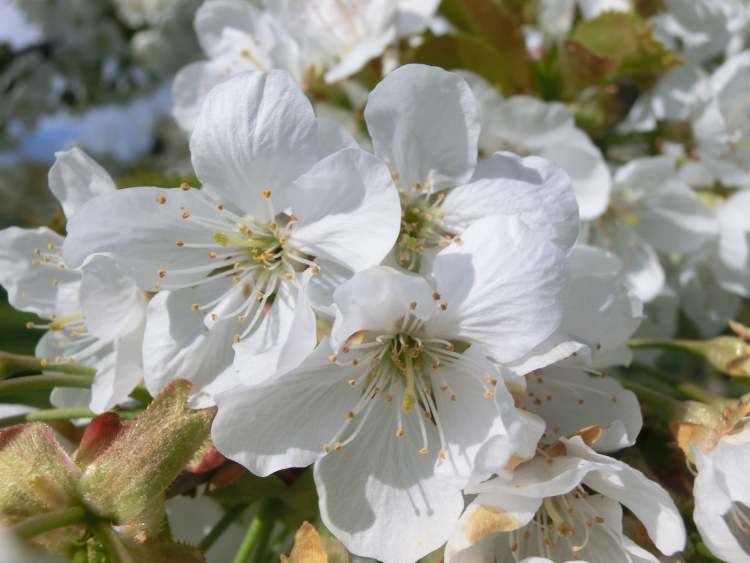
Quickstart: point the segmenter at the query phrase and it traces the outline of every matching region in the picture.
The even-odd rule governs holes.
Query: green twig
[[[245,563],[250,560],[250,556],[254,555],[253,561],[260,561],[267,548],[274,525],[277,511],[277,500],[269,498],[262,501],[257,513],[253,519],[243,540],[233,560],[233,563]]]
[[[204,554],[213,545],[226,530],[244,511],[248,506],[244,504],[238,504],[229,508],[221,518],[201,541],[198,547]]]
[[[105,521],[99,520],[93,524],[92,529],[96,537],[101,544],[105,551],[107,563],[136,563],[128,551],[120,538],[110,524]]]
[[[27,540],[41,534],[64,527],[80,523],[86,520],[87,514],[84,508],[80,507],[72,507],[45,513],[29,518],[13,527],[12,531],[22,539]]]
[[[17,424],[32,422],[42,422],[60,420],[70,420],[80,418],[92,418],[97,415],[89,409],[85,408],[53,408],[48,409],[33,411],[26,413],[3,418],[0,418],[0,428],[11,426]],[[139,415],[143,411],[140,409],[116,411],[119,416],[123,419],[130,419]]]
[[[16,373],[38,373],[44,371],[64,374],[94,376],[96,370],[90,367],[73,363],[50,363],[46,360],[31,356],[8,353],[0,350],[0,380]]]
[[[44,374],[40,375],[26,376],[0,381],[0,396],[31,390],[46,389],[57,387],[84,388],[90,388],[92,380],[92,376],[82,375],[58,374]]]

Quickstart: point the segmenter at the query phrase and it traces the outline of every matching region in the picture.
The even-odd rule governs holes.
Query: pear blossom
[[[744,51],[726,60],[714,73],[710,79],[711,99],[693,123],[693,131],[700,160],[719,182],[729,187],[750,188],[749,161],[750,120],[747,118],[749,105],[745,95],[750,81],[750,51]]]
[[[697,447],[693,447],[693,457],[695,466],[698,472],[694,485],[695,508],[693,518],[704,542],[714,555],[730,563],[737,563],[750,559],[750,497],[747,486],[747,469],[750,462],[750,427],[745,419],[740,424],[737,430],[726,434],[712,447],[705,451]]]
[[[370,93],[365,110],[365,119],[372,141],[374,153],[387,163],[400,194],[402,210],[401,233],[391,261],[413,271],[419,271],[424,261],[427,265],[436,252],[447,245],[460,242],[462,232],[480,218],[495,214],[517,215],[529,227],[543,231],[564,250],[569,249],[577,239],[579,226],[577,207],[569,179],[561,169],[540,157],[522,158],[507,152],[500,152],[483,161],[476,162],[479,132],[478,107],[469,85],[459,75],[434,67],[412,64],[401,67],[387,75]]]
[[[231,363],[253,367],[240,372],[245,379],[262,378],[291,369],[315,346],[315,318],[312,305],[329,305],[331,289],[356,272],[379,263],[392,247],[399,227],[399,199],[385,164],[354,146],[350,137],[328,122],[316,119],[311,106],[287,72],[244,73],[217,86],[207,98],[191,138],[192,161],[202,189],[182,185],[180,189],[132,188],[90,201],[70,220],[65,248],[66,263],[76,268],[90,253],[110,252],[144,289],[158,292],[149,304],[144,353],[146,385],[154,392],[176,377],[192,379],[196,396],[205,388],[206,402],[218,386],[236,384],[237,374]]]
[[[650,301],[660,293],[665,283],[665,273],[657,253],[687,254],[699,250],[715,238],[718,232],[718,226],[713,211],[701,201],[691,189],[678,178],[674,163],[668,157],[653,157],[633,160],[618,170],[615,177],[608,211],[590,225],[588,237],[591,243],[610,250],[622,259],[628,284],[643,301]]]
[[[682,549],[687,541],[684,524],[674,503],[665,490],[639,472],[624,463],[596,452],[579,436],[561,439],[556,444],[540,450],[537,457],[517,467],[510,478],[500,476],[486,482],[469,487],[465,492],[478,495],[466,509],[446,547],[445,563],[477,563],[494,559],[519,561],[529,557],[539,557],[554,561],[584,560],[590,562],[658,562],[657,558],[638,546],[622,533],[622,505],[626,506],[642,523],[657,548],[667,556]]]
[[[101,412],[126,399],[141,378],[141,356],[146,304],[145,294],[136,287],[134,280],[121,271],[108,255],[98,255],[87,258],[79,269],[65,267],[62,251],[64,237],[45,227],[30,229],[11,227],[0,232],[1,283],[8,293],[9,302],[17,309],[34,313],[48,322],[28,324],[30,328],[48,329],[37,344],[36,355],[52,363],[75,362],[97,369],[89,398],[87,391],[67,390],[56,393],[62,399],[56,404],[88,404],[94,412]],[[114,183],[102,168],[82,151],[73,149],[59,153],[49,175],[49,186],[69,218],[88,201],[116,192]]]
[[[421,31],[437,8],[437,0],[328,0],[313,3],[302,0],[267,1],[259,8],[244,0],[206,0],[196,13],[195,27],[199,42],[209,60],[188,64],[175,77],[173,89],[175,101],[174,116],[184,129],[192,129],[203,100],[213,86],[243,71],[280,69],[285,70],[305,89],[322,74],[327,83],[337,82],[359,71],[367,62],[382,55],[387,46],[399,36]]]
[[[521,357],[556,330],[562,317],[561,293],[565,284],[565,255],[557,245],[512,215],[494,215],[477,220],[463,232],[461,244],[448,246],[435,256],[429,279],[384,266],[358,273],[334,292],[335,319],[330,337],[295,370],[259,385],[220,394],[212,435],[219,451],[261,476],[279,469],[313,464],[323,521],[351,552],[389,562],[415,560],[443,544],[463,507],[461,488],[472,478],[487,478],[496,465],[530,457],[543,430],[540,420],[516,408],[506,385],[520,379],[503,366]],[[398,533],[398,546],[387,540]]]
[[[612,182],[611,175],[601,152],[584,131],[575,126],[572,115],[563,104],[556,102],[546,102],[527,96],[515,96],[505,99],[493,88],[488,86],[481,78],[472,76],[470,81],[481,104],[481,134],[479,140],[479,149],[487,156],[499,150],[511,151],[520,155],[535,155],[545,158],[562,169],[570,178],[578,204],[581,219],[588,221],[600,216],[606,209]]]

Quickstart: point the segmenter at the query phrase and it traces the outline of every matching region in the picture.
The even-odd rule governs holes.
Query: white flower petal
[[[463,497],[455,480],[434,473],[434,457],[417,453],[422,445],[417,416],[404,416],[404,437],[398,438],[394,435],[397,425],[394,404],[377,399],[362,429],[354,441],[316,462],[314,475],[319,497],[320,512],[324,523],[351,552],[390,563],[414,561],[436,549],[447,540],[463,508]],[[434,428],[428,428],[428,439],[436,440]]]
[[[340,151],[320,161],[294,183],[295,198],[292,209],[299,218],[299,223],[294,226],[290,242],[294,247],[314,256],[319,256],[339,263],[355,272],[379,264],[390,250],[395,242],[400,228],[400,204],[398,194],[387,168],[381,160],[359,149],[353,148]]]
[[[98,413],[104,412],[125,401],[141,379],[143,374],[143,364],[142,360],[144,327],[138,326],[128,334],[123,335],[114,342],[114,366],[109,370],[96,374],[91,389],[91,400],[89,406],[93,412]]]
[[[111,256],[101,254],[92,256],[81,267],[82,276],[80,300],[88,332],[100,339],[112,340],[132,332],[144,323],[147,303],[146,296],[136,285],[135,281],[123,273]]]
[[[467,83],[458,76],[440,69],[423,65],[404,65],[386,76],[369,95],[365,116],[376,154],[386,160],[391,170],[399,174],[399,185],[407,188],[428,183],[435,189],[454,186],[469,180],[476,164],[479,129],[476,102]]]
[[[152,291],[155,283],[166,282],[177,285],[197,280],[207,275],[206,271],[182,275],[173,271],[179,268],[204,265],[208,262],[206,249],[184,247],[178,248],[175,241],[181,240],[191,243],[214,243],[211,229],[181,218],[182,213],[211,216],[214,211],[209,200],[197,189],[188,190],[153,188],[132,188],[117,191],[109,195],[98,197],[85,204],[68,223],[68,234],[63,248],[66,264],[71,267],[78,267],[92,254],[105,252],[112,253],[125,273],[135,278],[139,286]],[[162,270],[166,270],[168,278],[162,279],[159,275]]]
[[[579,234],[578,206],[568,177],[560,168],[539,157],[522,158],[507,152],[497,152],[487,159],[479,162],[471,182],[449,191],[440,209],[445,213],[444,222],[460,232],[476,219],[495,214],[516,215],[532,230],[543,233],[565,250],[571,248]]]
[[[603,434],[592,446],[599,452],[610,452],[634,445],[643,423],[639,402],[636,396],[612,378],[590,375],[577,367],[547,367],[537,374],[530,374],[527,378],[527,388],[530,399],[526,401],[525,408],[541,416],[548,425],[542,442],[553,443],[563,436],[570,435],[586,427],[597,425],[603,429]]]
[[[347,413],[357,401],[361,390],[347,384],[352,368],[341,368],[332,364],[328,357],[332,351],[325,341],[295,370],[258,386],[241,386],[216,396],[218,412],[212,426],[212,437],[217,448],[224,455],[246,467],[255,474],[264,476],[283,468],[307,466],[324,455],[324,446],[347,421]]]
[[[607,209],[612,182],[611,175],[604,159],[599,149],[595,146],[584,132],[576,129],[571,129],[560,142],[545,147],[538,153],[561,167],[571,179],[578,203],[582,220],[591,220],[600,216]]]
[[[478,220],[462,234],[462,243],[452,245],[439,253],[435,260],[434,275],[438,293],[448,308],[428,324],[427,330],[434,334],[481,343],[496,361],[511,362],[518,359],[553,333],[561,323],[563,306],[561,296],[565,286],[565,266],[563,253],[555,244],[529,229],[517,217],[497,215]]]
[[[0,282],[8,295],[8,302],[15,308],[22,311],[31,312],[45,318],[55,314],[58,289],[59,285],[75,281],[80,278],[80,273],[68,270],[60,270],[57,266],[57,259],[44,263],[44,255],[54,255],[58,253],[63,243],[63,238],[46,227],[41,227],[34,229],[22,229],[15,226],[0,231]],[[49,250],[48,245],[53,245],[53,250]]]
[[[669,495],[660,485],[648,479],[640,472],[617,460],[600,455],[584,444],[580,438],[562,440],[568,450],[568,454],[593,462],[610,464],[610,469],[602,471],[591,471],[585,478],[583,482],[594,490],[623,504],[642,522],[655,545],[664,555],[670,555],[685,548],[686,534],[684,524],[679,512]]]
[[[387,333],[397,333],[401,322],[409,313],[419,318],[426,319],[432,315],[435,307],[430,286],[423,277],[402,272],[389,267],[380,266],[363,271],[341,286],[334,293],[334,305],[336,309],[336,317],[331,335],[331,346],[337,350],[351,335],[360,330],[383,331]]]
[[[242,382],[249,385],[280,375],[294,368],[313,351],[316,341],[316,324],[315,315],[305,295],[306,288],[301,285],[294,288],[283,288],[276,293],[275,300],[257,328],[253,329],[250,334],[235,346],[234,366]]]
[[[161,391],[170,381],[179,378],[189,379],[193,383],[192,393],[199,394],[230,366],[234,357],[234,336],[243,330],[243,326],[236,318],[216,322],[210,330],[204,324],[201,313],[193,310],[191,305],[207,303],[228,289],[232,282],[227,280],[214,287],[205,286],[170,292],[160,292],[151,299],[148,306],[143,352],[145,382],[148,389],[154,395]]]
[[[267,190],[273,191],[273,203],[278,213],[288,207],[290,195],[288,191],[292,182],[317,160],[316,140],[317,132],[316,122],[311,105],[290,75],[283,71],[273,70],[267,73],[244,73],[226,81],[214,88],[206,99],[190,140],[190,147],[193,165],[204,191],[218,200],[231,202],[250,215],[269,219],[262,193]]]
[[[69,150],[55,153],[55,162],[49,172],[49,188],[61,204],[66,217],[70,218],[85,202],[94,197],[112,193],[116,188],[109,174],[95,161],[79,148],[74,148]]]

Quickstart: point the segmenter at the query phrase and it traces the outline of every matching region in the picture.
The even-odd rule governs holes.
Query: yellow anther
[[[179,239],[174,243],[179,247],[183,247],[185,243],[184,240]]]
[[[183,181],[180,185],[180,189],[183,191],[187,191],[191,189],[191,187],[188,183],[184,182]]]
[[[638,216],[637,216],[633,214],[627,214],[625,217],[625,221],[630,225],[634,225],[638,224],[639,220]]]
[[[198,311],[199,309],[199,305],[197,303],[193,303],[191,306],[191,309],[194,311]]]
[[[264,190],[261,195],[262,195],[263,198],[267,200],[271,198],[272,194],[272,191],[270,190]]]
[[[438,301],[442,298],[441,297],[440,293],[436,292],[433,292],[432,295],[432,299],[436,301]]]
[[[167,200],[165,196],[161,195],[156,198],[157,203],[162,205],[166,203]]]
[[[217,253],[214,251],[210,251],[207,253],[208,257],[208,258],[213,259],[217,257]]]
[[[429,451],[428,448],[424,447],[419,450],[418,451],[419,454],[425,456],[423,455],[427,455]]]
[[[398,428],[395,432],[395,436],[399,438],[404,436],[405,432],[406,431],[402,428]]]
[[[492,391],[488,390],[487,390],[483,393],[483,397],[488,400],[493,398],[494,397],[494,393]]]
[[[187,219],[190,217],[190,213],[187,211],[183,211],[181,214],[181,218],[183,219]]]
[[[235,344],[239,344],[241,340],[241,339],[240,335],[235,335],[234,338],[234,342]]]
[[[353,387],[356,386],[357,382],[357,380],[352,378],[347,381],[348,384]]]
[[[163,279],[164,278],[166,277],[167,273],[167,271],[165,270],[160,270],[158,273],[159,278]]]

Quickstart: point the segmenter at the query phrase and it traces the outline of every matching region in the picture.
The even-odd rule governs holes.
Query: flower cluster
[[[227,509],[199,547],[206,550],[244,509],[230,494],[280,476],[290,488],[267,494],[234,561],[246,561],[255,536],[280,504],[302,510],[290,490],[311,474],[320,520],[332,537],[321,539],[309,523],[300,527],[290,561],[329,561],[324,544],[387,563],[410,563],[435,554],[447,563],[530,561],[654,562],[687,549],[688,535],[680,509],[643,460],[620,451],[635,444],[647,416],[660,416],[659,429],[680,447],[672,449],[695,475],[693,520],[703,548],[732,563],[750,558],[750,502],[743,474],[750,468],[748,399],[716,397],[688,381],[663,375],[663,359],[637,351],[642,373],[632,377],[633,347],[664,347],[702,356],[719,371],[738,378],[750,376],[750,329],[734,321],[750,293],[750,51],[744,50],[749,9],[731,0],[668,1],[663,11],[622,0],[538,1],[532,18],[495,3],[466,2],[465,17],[489,43],[474,44],[439,15],[434,0],[205,1],[195,14],[196,35],[207,59],[184,66],[175,76],[173,117],[188,134],[193,178],[169,187],[123,187],[80,148],[57,152],[48,187],[64,211],[65,228],[6,228],[0,232],[0,281],[13,308],[38,316],[28,327],[45,331],[31,360],[9,355],[6,363],[41,372],[18,380],[49,383],[53,415],[92,421],[71,458],[38,413],[12,410],[0,420],[25,424],[0,431],[0,473],[21,492],[0,493],[0,523],[54,552],[69,555],[85,541],[92,562],[147,555],[155,561],[198,560],[204,555],[173,541],[162,521],[179,522],[182,509],[165,507],[165,495],[203,491],[187,509],[216,514],[212,494]],[[117,1],[117,9],[133,26],[162,25],[172,17],[163,3]],[[488,68],[461,53],[522,52],[520,72]],[[34,473],[17,480],[14,466],[32,458]],[[516,25],[507,39],[486,33],[492,25]],[[635,83],[638,93],[624,109],[622,99]],[[120,426],[113,411],[137,419]],[[19,382],[0,382],[0,395]],[[730,321],[734,335],[717,336]],[[606,47],[607,33],[620,50]]]

